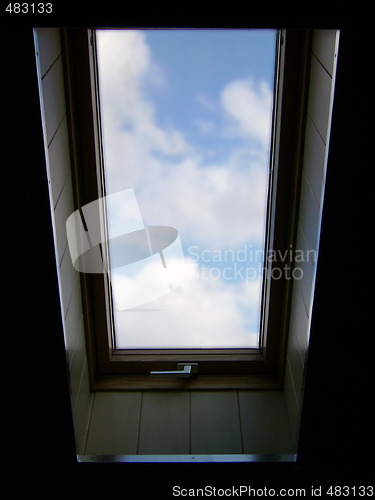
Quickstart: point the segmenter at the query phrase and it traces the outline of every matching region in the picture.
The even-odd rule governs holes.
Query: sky
[[[256,250],[263,248],[272,114],[276,32],[271,30],[97,30],[98,69],[106,190],[109,200],[127,200],[123,203],[109,203],[107,208],[109,228],[127,227],[125,221],[136,212],[138,224],[137,244],[149,247],[149,256],[140,253],[138,262],[110,270],[115,307],[116,347],[121,348],[155,348],[258,347],[262,260],[254,257]],[[133,235],[124,237],[124,242],[135,241]]]

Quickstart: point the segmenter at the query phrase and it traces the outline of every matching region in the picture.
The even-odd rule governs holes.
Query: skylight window
[[[277,30],[96,30],[97,64],[107,225],[109,245],[108,251],[113,310],[114,348],[119,349],[260,348],[260,328],[272,128]]]

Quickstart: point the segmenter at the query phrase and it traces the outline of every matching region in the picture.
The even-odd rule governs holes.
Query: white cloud
[[[150,112],[142,101],[139,89],[139,83],[145,76],[150,64],[150,54],[147,46],[144,42],[144,37],[141,32],[129,30],[105,30],[97,32],[98,62],[100,68],[99,77],[100,92],[104,94],[104,105],[101,110],[110,120],[114,120],[117,126],[122,122],[136,120],[141,111],[142,115]]]
[[[272,107],[272,92],[267,82],[264,81],[256,82],[251,79],[246,80],[235,80],[229,83],[224,89],[222,93],[221,100],[223,107],[231,117],[235,119],[234,128],[235,132],[248,137],[258,140],[267,152],[270,142],[270,130]]]
[[[256,347],[258,337],[256,328],[247,323],[243,312],[246,307],[249,315],[257,311],[259,292],[259,281],[242,282],[239,286],[228,286],[220,280],[192,279],[187,280],[182,287],[160,299],[145,305],[138,310],[131,310],[115,313],[115,321],[119,348],[154,347],[162,348],[205,347]],[[198,273],[197,265],[189,259],[186,263],[192,276]]]
[[[108,167],[112,169],[112,165],[117,163],[116,159],[119,143],[128,150],[133,151],[140,147],[145,148],[145,152],[156,151],[173,155],[185,152],[186,146],[182,134],[174,129],[166,131],[156,125],[155,118],[155,109],[153,103],[145,98],[142,92],[142,84],[146,82],[162,81],[162,70],[151,61],[150,52],[142,32],[130,30],[106,30],[98,32],[98,45],[99,83],[101,98],[101,109],[105,149],[110,155],[108,159]]]
[[[254,160],[252,165],[243,170],[235,166],[239,158],[234,158],[225,165],[212,165],[201,169],[195,158],[188,158],[180,163],[176,164],[157,178],[160,169],[150,175],[154,182],[145,183],[136,191],[142,214],[147,224],[164,224],[174,226],[179,230],[182,240],[197,241],[208,248],[236,247],[249,240],[261,241],[263,237],[264,223],[265,194],[267,179],[267,175],[262,165]]]

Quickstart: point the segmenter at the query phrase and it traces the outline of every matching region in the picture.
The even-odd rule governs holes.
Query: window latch
[[[177,363],[177,370],[171,371],[152,371],[150,372],[151,376],[173,376],[183,378],[187,378],[191,376],[193,374],[198,374],[199,370],[198,369],[198,363]]]

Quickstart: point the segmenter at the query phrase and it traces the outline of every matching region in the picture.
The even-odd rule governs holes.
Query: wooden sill
[[[152,377],[149,375],[117,375],[99,376],[94,379],[92,391],[152,390],[258,390],[277,390],[282,389],[282,379],[277,376],[269,374],[249,374],[227,375],[211,375],[201,374],[187,379],[174,377]]]

